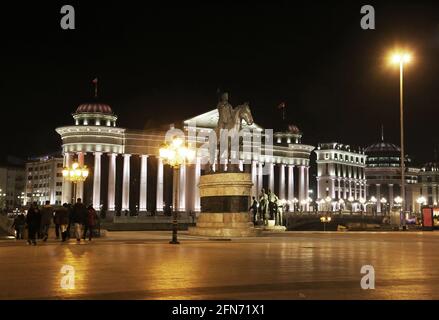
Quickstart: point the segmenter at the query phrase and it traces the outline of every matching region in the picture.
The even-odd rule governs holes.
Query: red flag
[[[286,103],[284,102],[283,102],[278,105],[278,109],[282,109],[286,107]]]

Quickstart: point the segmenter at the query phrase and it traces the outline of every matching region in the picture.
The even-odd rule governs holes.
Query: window
[[[62,192],[60,191],[56,191],[56,196],[61,196]]]
[[[62,173],[57,173],[56,177],[57,176],[58,177],[62,177]]]
[[[57,163],[57,168],[62,168],[63,166],[63,164],[61,163]]]
[[[62,186],[62,182],[56,182],[56,186]]]

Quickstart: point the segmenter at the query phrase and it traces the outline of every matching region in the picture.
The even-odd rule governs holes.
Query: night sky
[[[282,102],[286,102],[288,122],[297,125],[304,133],[303,142],[309,144],[332,141],[364,147],[380,140],[380,126],[384,124],[386,140],[399,144],[399,70],[386,65],[387,52],[398,45],[411,49],[415,59],[405,72],[406,150],[420,164],[433,159],[433,149],[439,142],[437,126],[439,111],[439,5],[418,2],[351,2],[328,1],[311,5],[302,5],[297,2],[230,1],[209,3],[198,1],[162,2],[163,6],[135,1],[71,1],[48,4],[42,1],[0,6],[1,69],[0,78],[1,135],[3,143],[0,154],[27,157],[60,150],[61,142],[54,128],[74,123],[71,114],[79,104],[93,100],[92,78],[99,77],[100,101],[110,104],[119,117],[118,126],[136,129],[149,128],[187,118],[216,108],[218,88],[229,93],[233,106],[246,101],[250,102],[255,122],[267,128],[280,128],[281,113],[276,107]],[[72,4],[76,11],[76,30],[62,30],[59,26],[61,4]],[[373,4],[376,11],[376,30],[361,30],[360,25],[360,7],[365,4]]]

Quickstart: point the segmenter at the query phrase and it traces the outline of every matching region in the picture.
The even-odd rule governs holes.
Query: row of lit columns
[[[376,189],[377,207],[377,213],[381,213],[382,209],[381,207],[381,203],[380,199],[382,199],[381,194],[381,184],[376,184]],[[388,184],[389,195],[389,199],[388,200],[391,208],[392,206],[393,208],[394,198],[394,191],[393,184]]]
[[[176,199],[175,198],[177,211],[186,211],[186,191],[189,191],[188,196],[192,196],[193,206],[195,211],[199,211],[200,205],[199,192],[197,186],[199,182],[200,172],[200,160],[196,164],[182,167],[178,178],[179,188],[179,192]],[[99,210],[101,206],[101,171],[102,152],[94,152],[93,187],[93,207]],[[122,197],[121,209],[124,211],[130,209],[130,162],[131,154],[123,154]],[[117,154],[113,153],[109,153],[108,190],[108,211],[115,211],[116,187],[116,160]],[[148,155],[140,155],[140,183],[139,212],[147,212],[147,195]],[[164,204],[164,168],[162,160],[158,159],[156,206],[156,212],[162,212]],[[63,184],[63,193],[64,197],[63,202],[70,202],[70,197],[72,190],[71,182],[65,180]],[[73,153],[64,153],[64,166],[70,167],[73,163],[72,159]],[[75,199],[83,197],[84,188],[82,183],[78,183],[76,190]],[[186,185],[186,168],[192,168],[194,176],[192,181]],[[78,151],[77,156],[79,165],[83,165],[85,153]]]
[[[174,179],[173,187],[178,189],[173,200],[173,207],[182,212],[187,211],[188,205],[196,211],[200,211],[200,199],[198,187],[201,171],[200,158],[195,163],[182,166],[179,171],[179,176]],[[280,164],[279,179],[279,198],[288,200],[292,202],[294,198],[294,165]],[[101,170],[102,152],[94,152],[93,189],[93,207],[99,211],[101,205]],[[108,184],[108,211],[115,211],[116,173],[116,153],[108,153],[109,161]],[[129,210],[130,206],[129,198],[130,190],[130,160],[131,154],[123,154],[122,197],[121,211]],[[140,185],[139,212],[147,212],[147,189],[148,155],[140,155]],[[156,205],[156,212],[162,212],[164,205],[164,165],[162,160],[158,157],[157,176]],[[298,203],[308,199],[309,181],[309,166],[302,165],[298,166],[299,175]],[[253,185],[252,194],[257,197],[262,188],[264,162],[252,161],[251,173]],[[268,178],[268,189],[274,191],[275,178],[274,169],[274,163],[266,163],[269,169]],[[70,202],[71,182],[63,181],[63,202]],[[74,153],[64,153],[64,166],[71,166]],[[84,187],[82,183],[77,183],[75,198],[83,198]],[[77,157],[79,165],[84,165],[85,152],[78,152]],[[243,172],[243,164],[241,160],[239,167]],[[290,205],[290,211],[293,211],[294,207]],[[307,203],[305,210],[309,210]],[[287,165],[289,170],[285,173]],[[288,192],[285,191],[288,184]]]
[[[283,200],[284,199],[293,203],[295,190],[294,179],[294,165],[279,164],[279,177],[278,181],[279,185],[279,192],[278,197]],[[299,172],[298,181],[299,185],[298,194],[298,203],[308,200],[309,188],[309,166],[301,165],[298,166]],[[252,195],[258,198],[259,194],[263,187],[263,171],[264,163],[254,160],[252,162],[251,173],[253,186],[252,191]],[[273,163],[265,163],[268,167],[268,189],[274,192],[275,178],[274,168],[275,164]],[[305,210],[309,210],[309,205],[308,201],[304,209]],[[290,205],[288,210],[293,211],[294,210],[294,206]],[[286,167],[288,167],[287,173],[286,171]],[[286,193],[286,185],[287,186],[287,192]]]

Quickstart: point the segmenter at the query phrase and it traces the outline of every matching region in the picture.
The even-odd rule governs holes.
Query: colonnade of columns
[[[295,203],[299,206],[305,201],[307,201],[309,194],[309,166],[301,165],[297,166],[284,164],[265,163],[268,167],[268,189],[274,192],[275,182],[276,179],[274,167],[279,166],[279,172],[277,181],[279,187],[278,194],[279,199],[289,201],[290,203],[289,210],[293,212]],[[263,173],[264,163],[254,160],[251,165],[252,171],[252,181],[254,186],[252,189],[252,195],[257,198],[263,186]],[[295,186],[294,171],[296,166],[298,170],[298,198],[295,197]],[[303,206],[303,210],[309,210],[309,204],[308,202]]]
[[[279,187],[278,198],[300,204],[308,199],[309,181],[309,167],[304,165],[297,166],[298,174],[298,199],[295,198],[295,185],[294,172],[296,166],[283,164],[265,163],[258,161],[251,161],[252,196],[257,198],[263,186],[263,166],[268,165],[268,188],[274,191],[276,180]],[[181,167],[174,183],[175,190],[173,202],[174,208],[181,212],[191,210],[200,211],[200,199],[198,186],[201,173],[201,164],[199,158],[196,163]],[[107,204],[108,211],[114,211],[116,207],[116,172],[117,168],[116,161],[117,153],[107,153],[108,161],[108,181]],[[103,152],[94,152],[93,185],[92,199],[93,207],[98,210],[101,208],[102,162]],[[148,155],[138,155],[140,159],[139,192],[139,200],[138,207],[140,212],[147,212],[148,164]],[[121,211],[130,210],[130,187],[131,171],[130,164],[131,154],[122,154],[123,161],[122,180],[122,192]],[[161,159],[157,158],[156,210],[156,212],[162,212],[164,205],[164,165]],[[64,179],[63,186],[63,202],[71,202],[72,183]],[[84,198],[84,183],[77,183],[75,198]],[[64,166],[72,166],[74,153],[64,153]],[[78,164],[84,165],[85,152],[77,152]],[[275,177],[275,166],[279,166],[279,175]],[[244,165],[241,161],[239,169],[244,170]],[[309,210],[308,202],[302,210]],[[294,210],[294,206],[290,204],[290,211]]]

